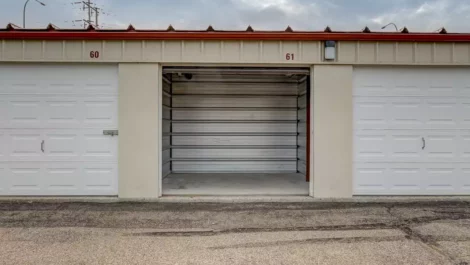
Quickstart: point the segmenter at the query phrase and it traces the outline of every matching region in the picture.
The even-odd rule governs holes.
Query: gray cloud
[[[394,22],[401,27],[406,26],[412,31],[432,31],[444,26],[450,31],[459,32],[470,32],[470,1],[465,0],[353,0],[199,0],[95,0],[107,13],[100,17],[103,27],[123,28],[131,23],[138,28],[165,28],[170,24],[179,29],[205,29],[209,24],[218,29],[244,29],[250,24],[256,29],[284,30],[289,24],[295,30],[322,30],[328,25],[335,30],[358,30],[367,25],[372,29],[379,30],[382,25],[390,22]],[[33,1],[29,4],[27,14],[27,27],[44,27],[50,22],[62,27],[73,27],[71,21],[83,18],[84,14],[77,5],[71,5],[72,0],[41,0],[48,5],[44,8]],[[5,25],[10,22],[21,25],[23,1],[17,0],[0,0],[0,24]]]

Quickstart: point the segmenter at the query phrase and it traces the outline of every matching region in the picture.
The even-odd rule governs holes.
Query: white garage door
[[[117,195],[117,137],[103,136],[103,130],[117,129],[117,66],[67,65],[0,65],[0,195]]]
[[[354,187],[355,195],[449,195],[470,194],[470,69],[442,68],[356,68],[354,72]]]

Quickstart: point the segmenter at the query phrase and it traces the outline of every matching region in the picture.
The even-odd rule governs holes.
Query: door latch
[[[103,135],[114,136],[118,136],[118,130],[103,130]]]

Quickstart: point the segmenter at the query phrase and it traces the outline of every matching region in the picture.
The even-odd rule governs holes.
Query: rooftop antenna
[[[384,29],[391,25],[393,25],[398,33],[398,30],[399,32],[397,25],[396,24],[392,22],[393,23],[390,23],[382,27],[381,29]]]

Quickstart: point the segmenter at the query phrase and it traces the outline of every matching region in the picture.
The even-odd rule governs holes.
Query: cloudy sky
[[[406,26],[411,31],[434,31],[444,26],[448,31],[457,32],[470,32],[470,0],[94,0],[98,7],[103,8],[104,14],[100,17],[101,27],[112,28],[124,28],[131,23],[137,28],[166,28],[170,23],[177,29],[205,29],[209,24],[218,29],[244,29],[250,24],[254,29],[283,30],[289,25],[295,30],[322,30],[328,25],[334,30],[359,30],[367,25],[373,30],[380,30],[381,26],[390,22],[396,23],[400,28]],[[71,4],[79,0],[41,0],[46,6],[39,5],[35,0],[30,0],[27,11],[27,27],[45,27],[49,22],[63,28],[79,27],[80,23],[71,21],[86,18],[80,4]],[[21,26],[24,0],[0,0],[0,26],[11,22]]]

